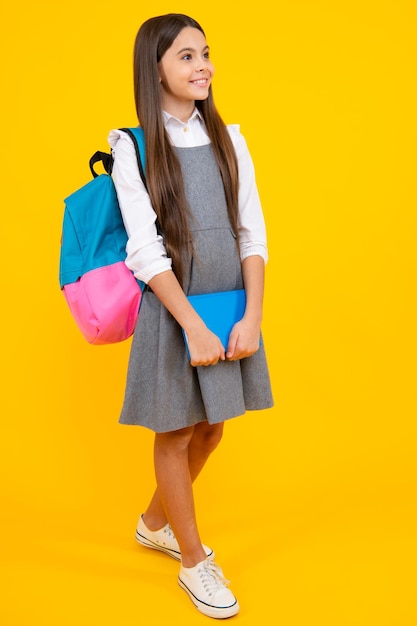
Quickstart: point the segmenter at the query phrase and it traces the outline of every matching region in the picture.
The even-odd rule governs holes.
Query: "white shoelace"
[[[211,558],[207,558],[201,565],[198,571],[204,588],[210,597],[215,592],[226,587],[230,581],[226,580],[220,567]]]

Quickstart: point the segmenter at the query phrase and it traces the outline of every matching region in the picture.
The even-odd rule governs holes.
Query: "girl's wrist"
[[[182,325],[182,327],[187,336],[191,336],[202,331],[206,326],[201,318],[200,318],[197,313],[185,321]]]
[[[253,309],[248,309],[248,306],[243,317],[243,320],[251,325],[256,325],[260,327],[262,322],[262,310],[257,307]]]

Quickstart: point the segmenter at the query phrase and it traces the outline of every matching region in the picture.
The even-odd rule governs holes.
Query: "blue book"
[[[242,319],[245,311],[246,303],[245,289],[237,290],[187,296],[193,307],[211,331],[218,336],[224,348],[227,349],[229,337],[231,331],[236,322]],[[188,356],[190,357],[187,339],[185,332],[183,331],[184,338],[187,349]]]

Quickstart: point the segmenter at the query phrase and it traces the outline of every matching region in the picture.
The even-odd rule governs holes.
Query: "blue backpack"
[[[60,256],[59,280],[60,286],[71,312],[82,334],[89,343],[97,345],[116,343],[124,340],[132,335],[138,315],[144,284],[136,279],[125,263],[128,237],[123,222],[113,181],[111,175],[113,163],[112,155],[98,151],[89,159],[93,179],[65,199]],[[119,129],[129,134],[134,143],[140,175],[145,185],[145,142],[143,130],[138,127]],[[106,173],[98,175],[93,166],[101,160]]]

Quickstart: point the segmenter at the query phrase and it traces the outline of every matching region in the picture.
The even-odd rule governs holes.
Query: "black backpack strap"
[[[90,169],[93,176],[95,179],[99,175],[94,169],[95,164],[101,161],[105,170],[110,175],[112,171],[113,161],[112,155],[101,151],[97,151],[91,158],[89,162]]]
[[[94,170],[94,165],[99,162],[102,162],[104,169],[107,174],[111,175],[113,167],[113,157],[111,153],[106,153],[98,150],[90,159],[89,164],[93,179],[100,175]],[[135,134],[128,128],[121,128],[120,130],[127,133],[132,140],[135,149],[139,171],[141,178],[146,189],[147,190],[146,180],[144,167],[145,155],[142,157]]]

